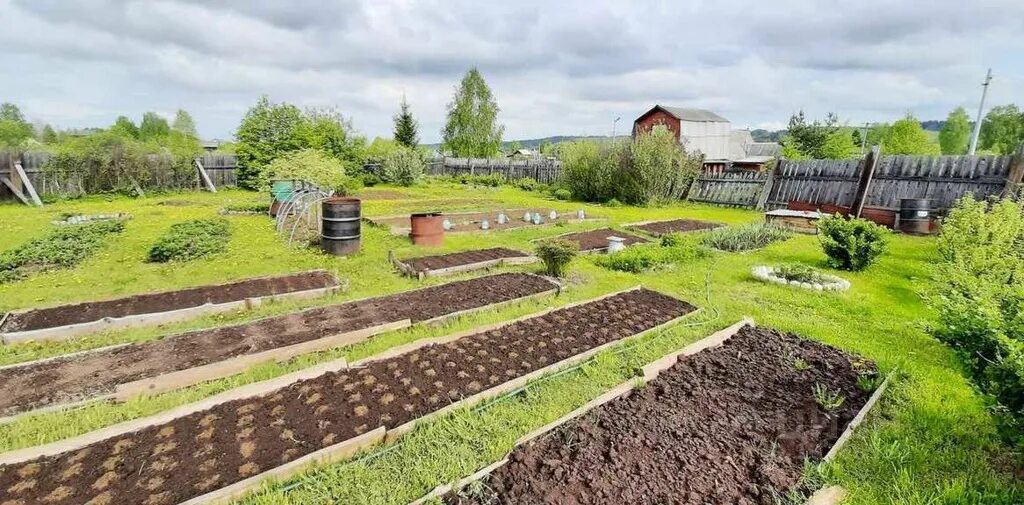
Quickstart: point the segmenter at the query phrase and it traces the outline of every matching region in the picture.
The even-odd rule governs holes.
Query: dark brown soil
[[[467,251],[442,255],[428,256],[400,260],[416,272],[423,272],[495,260],[505,258],[524,258],[529,256],[519,251],[501,247],[488,249]]]
[[[607,228],[600,229],[564,235],[557,238],[576,242],[579,246],[580,251],[599,251],[608,249],[608,236],[617,236],[625,239],[624,244],[627,246],[639,243],[649,242],[648,240],[638,236]]]
[[[508,463],[491,474],[475,494],[468,490],[445,498],[449,504],[704,504],[715,503],[776,505],[776,498],[797,487],[805,459],[821,459],[870,396],[856,386],[858,372],[875,374],[874,366],[833,348],[768,329],[746,327],[720,348],[687,357],[640,390],[598,408],[513,451]],[[812,389],[819,384],[846,398],[841,407],[828,414],[816,401]],[[796,366],[798,358],[810,366],[803,371]]]
[[[57,327],[66,325],[96,321],[108,317],[122,317],[132,315],[156,313],[200,306],[209,303],[217,304],[243,300],[250,297],[260,297],[337,286],[337,279],[327,271],[311,271],[281,276],[248,279],[227,284],[202,286],[174,291],[146,294],[104,301],[86,302],[32,310],[22,313],[11,313],[0,329],[4,333]]]
[[[455,282],[397,294],[303,311],[232,326],[189,332],[152,341],[33,364],[0,369],[0,414],[8,415],[45,406],[75,401],[112,392],[118,385],[245,355],[407,319],[417,322],[456,312],[511,300],[554,289],[555,284],[536,275],[508,273]]]
[[[430,346],[360,367],[299,382],[258,398],[229,402],[171,422],[99,442],[78,451],[0,468],[0,504],[6,500],[63,505],[90,503],[119,504],[173,504],[215,490],[381,426],[396,427],[461,399],[585,351],[661,324],[693,310],[689,304],[652,291],[637,290],[510,324],[505,327],[468,336],[446,344]]]
[[[659,237],[664,234],[677,232],[680,233],[695,231],[708,230],[724,226],[726,225],[720,223],[688,219],[678,219],[676,220],[664,221],[649,223],[632,227],[655,236]]]

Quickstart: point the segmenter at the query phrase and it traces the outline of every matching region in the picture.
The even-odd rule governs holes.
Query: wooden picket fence
[[[1024,171],[1024,146],[1015,155],[935,156],[882,155],[877,148],[861,159],[839,160],[782,160],[773,171],[755,172],[737,169],[707,172],[698,177],[690,191],[690,200],[717,204],[766,210],[781,208],[814,208],[847,210],[859,207],[888,212],[897,212],[902,198],[926,198],[931,200],[931,209],[941,214],[952,207],[959,198],[969,193],[980,199],[1003,194],[1021,182]]]

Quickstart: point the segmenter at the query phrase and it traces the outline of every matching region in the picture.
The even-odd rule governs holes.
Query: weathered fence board
[[[932,209],[940,213],[952,207],[959,198],[970,192],[979,198],[1002,194],[1024,170],[1023,154],[1012,156],[926,156],[886,155],[880,156],[863,199],[863,206],[877,210],[897,211],[902,198],[927,198],[932,200]],[[809,206],[850,208],[854,206],[865,165],[865,159],[844,160],[782,160],[772,173],[735,170],[705,172],[695,181],[689,200],[743,207],[784,208],[794,201]],[[1013,166],[1019,167],[1012,174]]]
[[[47,163],[54,155],[48,152],[24,152],[20,153],[0,152],[0,174],[8,174],[15,161],[20,161],[28,179],[41,196],[67,194],[86,194],[98,192],[110,187],[134,187],[163,190],[199,189],[202,183],[196,170],[174,170],[172,157],[159,155],[149,155],[147,162],[148,168],[139,181],[124,174],[114,174],[90,178],[88,168],[84,166],[73,170],[58,171],[54,168],[47,168]],[[215,187],[232,187],[237,185],[235,155],[204,155],[199,158]],[[3,184],[0,188],[0,200],[16,199],[15,193]]]
[[[549,184],[557,181],[561,174],[561,165],[557,160],[549,159],[486,159],[464,158],[442,158],[428,162],[427,175],[450,176],[473,175],[491,175],[497,173],[503,174],[507,180],[514,180],[524,178],[531,178],[539,182]]]
[[[689,199],[694,201],[741,207],[755,207],[771,173],[737,169],[723,170],[703,173],[698,177],[690,191]]]

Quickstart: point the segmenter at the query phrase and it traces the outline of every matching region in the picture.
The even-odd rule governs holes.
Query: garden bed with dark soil
[[[688,504],[727,503],[775,505],[782,496],[798,487],[805,460],[821,460],[872,394],[857,387],[859,374],[877,374],[873,366],[837,349],[769,329],[746,326],[720,347],[685,357],[645,386],[601,406],[511,451],[507,462],[489,474],[482,483],[445,496],[448,504],[662,504]],[[829,411],[816,401],[815,387],[843,396],[842,405]]]
[[[600,229],[563,235],[555,237],[577,243],[581,252],[597,252],[606,250],[608,247],[608,237],[613,236],[620,237],[625,239],[624,244],[628,246],[640,243],[648,242],[648,240],[642,237],[607,228]]]
[[[556,289],[557,285],[539,276],[519,273],[508,273],[449,283],[402,293],[307,310],[232,326],[188,332],[153,341],[127,345],[8,367],[0,368],[0,415],[8,415],[33,409],[72,402],[112,393],[118,385],[201,366],[233,358],[408,319],[414,323],[521,298]]]
[[[338,286],[338,282],[334,275],[326,271],[319,270],[281,276],[254,278],[225,284],[202,286],[173,291],[137,295],[111,300],[85,302],[10,313],[0,328],[0,333],[26,331],[89,322],[109,317],[116,318],[134,315],[156,313],[200,306],[206,304],[218,304],[252,298],[269,296]]]
[[[633,228],[657,237],[670,233],[682,233],[712,229],[725,226],[721,223],[688,219],[675,219],[677,220],[660,221],[652,222],[629,226],[629,228]]]
[[[476,265],[482,268],[497,264],[503,260],[524,261],[532,259],[530,255],[513,249],[497,247],[487,249],[466,251],[447,254],[403,259],[398,262],[406,272],[413,275],[423,273],[428,275],[432,272],[440,272],[463,268],[469,269]]]
[[[260,396],[227,402],[165,422],[54,455],[0,467],[0,503],[107,504],[173,504],[208,493],[376,429],[400,426],[466,398],[582,353],[656,327],[693,311],[692,305],[656,292],[638,289],[536,316],[439,344],[430,345],[294,383]]]

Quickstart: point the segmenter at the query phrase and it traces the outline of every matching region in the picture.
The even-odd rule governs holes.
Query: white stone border
[[[753,266],[752,273],[753,277],[764,282],[795,286],[810,290],[823,291],[844,291],[849,289],[851,285],[850,282],[837,276],[824,273],[819,273],[825,280],[825,282],[801,282],[788,280],[780,276],[776,275],[776,267],[762,266]]]

